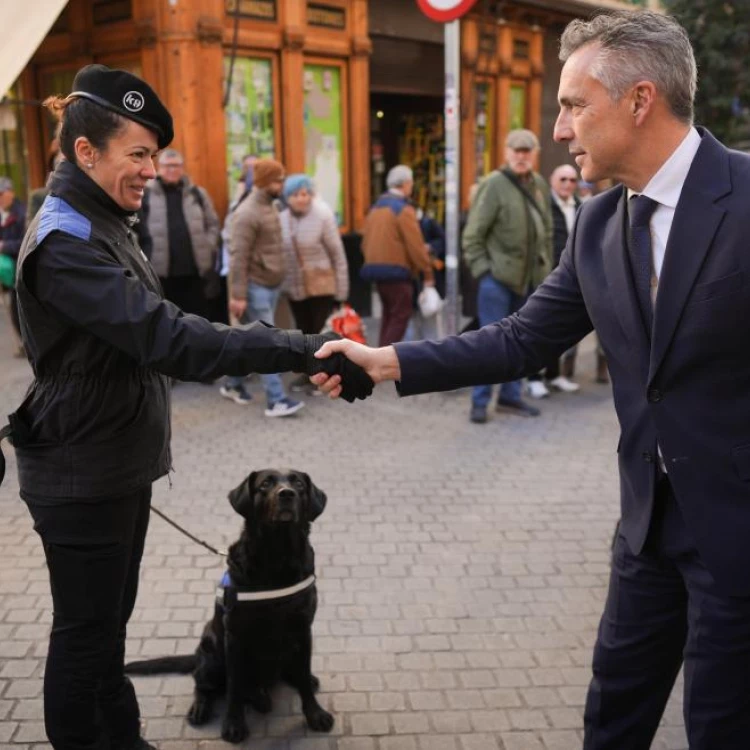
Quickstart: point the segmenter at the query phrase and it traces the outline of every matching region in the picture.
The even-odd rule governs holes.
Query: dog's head
[[[230,492],[228,496],[234,510],[241,515],[251,524],[263,523],[268,524],[299,523],[308,523],[314,521],[324,510],[327,500],[326,494],[314,485],[308,474],[300,471],[267,469],[261,471],[253,472],[236,488]]]

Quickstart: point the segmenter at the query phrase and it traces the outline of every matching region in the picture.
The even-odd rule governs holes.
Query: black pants
[[[54,613],[44,680],[44,711],[47,736],[55,750],[116,750],[131,747],[140,736],[140,713],[133,686],[123,672],[126,630],[136,599],[139,571],[149,519],[151,486],[124,496],[101,498],[87,502],[52,503],[44,498],[25,497],[43,545],[49,572]]]
[[[682,519],[679,505],[666,479],[662,479],[657,493],[655,513],[645,548],[637,557],[630,550],[624,537],[619,534],[614,546],[609,591],[593,656],[593,676],[586,701],[584,750],[648,750],[680,668],[684,661],[684,716],[690,750],[746,750],[750,743],[750,597],[730,596],[720,590],[698,554]]]
[[[203,288],[203,280],[198,276],[160,277],[165,298],[170,301],[186,313],[207,317],[208,311]]]
[[[297,326],[304,334],[318,334],[322,329],[333,308],[334,300],[333,296],[317,296],[298,301],[290,300],[290,304],[295,320]]]

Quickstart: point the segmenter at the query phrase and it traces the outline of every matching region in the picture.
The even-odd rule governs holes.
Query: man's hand
[[[371,348],[349,340],[344,339],[326,343],[316,352],[315,357],[321,359],[327,358],[339,352],[353,363],[361,367],[370,377],[374,383],[400,379],[400,367],[394,347]],[[331,398],[338,398],[342,393],[341,379],[339,375],[328,376],[324,373],[320,373],[311,377],[311,381],[324,393]]]
[[[243,318],[245,312],[247,307],[247,299],[239,299],[231,298],[229,302],[229,310],[231,315],[239,321]]]

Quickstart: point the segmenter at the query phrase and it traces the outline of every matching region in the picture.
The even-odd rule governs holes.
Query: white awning
[[[30,3],[19,0],[0,0],[0,16],[3,30],[0,34],[0,99],[4,96],[24,69],[67,3],[67,0],[34,0]]]

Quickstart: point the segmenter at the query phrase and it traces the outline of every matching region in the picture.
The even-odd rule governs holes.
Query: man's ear
[[[326,507],[327,495],[314,484],[308,474],[301,472],[305,479],[308,491],[308,516],[307,520],[311,522],[321,515]]]
[[[228,493],[228,498],[234,510],[248,520],[252,519],[253,513],[253,500],[252,498],[257,472],[252,472],[242,483]]]

